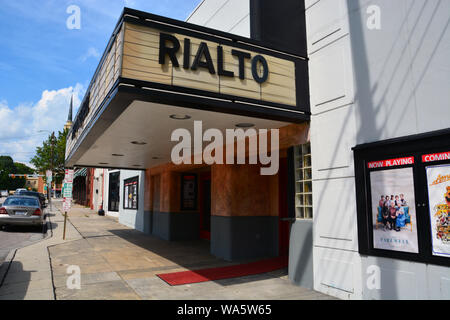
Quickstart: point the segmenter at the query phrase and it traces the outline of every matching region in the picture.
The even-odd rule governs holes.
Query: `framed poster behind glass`
[[[198,179],[196,174],[183,174],[181,178],[182,179],[181,184],[181,204],[180,206],[182,211],[193,211],[197,210],[198,189],[197,180]]]
[[[138,189],[139,177],[133,177],[135,178],[128,179],[124,181],[124,209],[127,209],[138,210]]]
[[[419,253],[415,198],[413,167],[397,168],[393,167],[370,172],[371,216],[373,228],[373,248],[378,249],[414,253]],[[411,159],[413,163],[413,158],[406,158]]]
[[[428,203],[432,243],[432,255],[437,256],[446,257],[450,258],[450,164],[426,167],[427,184],[428,194]]]

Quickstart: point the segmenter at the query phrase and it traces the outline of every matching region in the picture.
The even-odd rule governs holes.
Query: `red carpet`
[[[285,268],[288,266],[288,257],[280,257],[277,258],[254,262],[246,264],[231,266],[205,269],[163,274],[158,274],[157,276],[172,286],[204,282],[225,279],[234,278],[265,273]]]

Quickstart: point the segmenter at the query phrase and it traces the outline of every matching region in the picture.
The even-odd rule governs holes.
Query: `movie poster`
[[[129,187],[127,184],[125,187],[124,195],[125,193],[124,202],[124,207],[125,209],[129,208],[129,197],[128,199],[129,191]]]
[[[432,249],[433,255],[437,256],[450,257],[450,193],[450,165],[443,165],[439,166],[426,167],[427,175],[428,192],[432,242]]]
[[[181,209],[184,210],[196,210],[197,208],[197,190],[196,186],[197,182],[197,177],[194,175],[183,175],[182,180],[182,198]]]
[[[413,170],[412,168],[402,168],[400,169],[390,169],[379,171],[371,171],[370,176],[371,183],[373,234],[374,248],[395,251],[414,253],[418,253],[418,240],[416,218]]]

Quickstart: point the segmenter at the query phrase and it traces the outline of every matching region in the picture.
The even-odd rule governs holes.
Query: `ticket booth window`
[[[312,186],[312,176],[311,153],[311,148],[310,143],[294,147],[294,158],[295,180],[295,210],[297,219],[313,219]]]

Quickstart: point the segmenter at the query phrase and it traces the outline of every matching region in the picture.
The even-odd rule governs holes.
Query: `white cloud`
[[[90,47],[84,55],[80,57],[80,59],[83,63],[84,62],[88,59],[92,57],[98,59],[101,55],[99,51],[95,48],[94,47]]]
[[[67,119],[72,91],[74,96],[74,109],[73,114],[75,117],[77,109],[84,94],[85,90],[84,85],[78,84],[76,86],[57,90],[45,90],[42,94],[41,99],[35,103],[24,103],[13,108],[8,105],[7,101],[0,101],[0,155],[9,155],[17,162],[29,163],[29,160],[33,157],[36,147],[41,145],[44,140],[53,132],[62,131]]]
[[[128,7],[132,7],[136,6],[136,1],[134,0],[124,0],[124,6]]]

